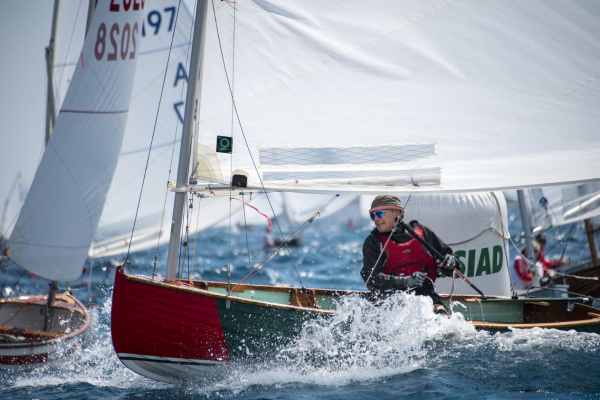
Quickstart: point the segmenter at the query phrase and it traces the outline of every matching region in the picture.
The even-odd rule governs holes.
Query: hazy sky
[[[21,183],[27,188],[31,183],[42,154],[45,130],[46,87],[45,48],[49,43],[53,5],[53,1],[35,1],[1,0],[0,5],[0,111],[1,118],[0,139],[0,205],[0,219],[11,184],[17,175],[21,171]],[[12,197],[10,206],[16,206],[19,200],[18,195]]]

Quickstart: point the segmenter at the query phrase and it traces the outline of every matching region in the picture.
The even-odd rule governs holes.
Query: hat
[[[541,233],[536,236],[535,240],[541,244],[546,244],[547,242],[546,236],[542,233]]]
[[[396,196],[390,195],[378,195],[373,201],[369,213],[379,210],[390,209],[403,211],[402,203]]]

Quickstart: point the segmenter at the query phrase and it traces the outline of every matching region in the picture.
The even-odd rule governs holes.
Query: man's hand
[[[460,264],[457,258],[453,254],[449,254],[444,257],[443,261],[437,261],[439,267],[442,273],[448,277],[452,277],[455,269],[460,269]]]
[[[394,284],[394,288],[397,290],[406,290],[413,287],[422,288],[428,276],[420,272],[414,272],[411,276],[405,277],[403,276],[395,277]]]

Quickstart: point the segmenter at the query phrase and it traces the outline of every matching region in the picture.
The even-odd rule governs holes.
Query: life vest
[[[400,275],[409,276],[416,272],[422,272],[429,276],[434,282],[436,279],[435,261],[424,248],[422,244],[413,237],[407,243],[396,243],[391,239],[385,248],[389,255],[384,269],[384,273],[390,275]],[[422,238],[424,238],[423,232],[421,228],[415,226],[414,231]],[[388,239],[388,235],[381,235],[380,239],[383,247]]]

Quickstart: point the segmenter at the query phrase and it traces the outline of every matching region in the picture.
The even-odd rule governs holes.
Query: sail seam
[[[127,110],[107,111],[98,111],[78,110],[60,110],[60,113],[66,113],[87,114],[119,114],[128,113],[130,109],[125,109]]]

